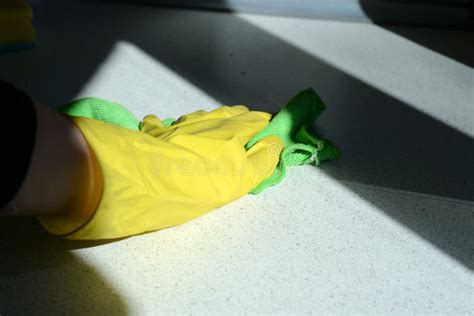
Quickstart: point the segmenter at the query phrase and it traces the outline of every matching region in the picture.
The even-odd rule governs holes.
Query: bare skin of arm
[[[56,215],[70,215],[87,218],[92,214],[99,202],[100,195],[90,193],[102,189],[102,182],[96,180],[91,172],[96,160],[81,132],[69,119],[50,108],[36,103],[37,121],[37,127],[36,140],[28,171],[19,190],[10,203],[0,209],[0,214],[7,215],[41,216]]]

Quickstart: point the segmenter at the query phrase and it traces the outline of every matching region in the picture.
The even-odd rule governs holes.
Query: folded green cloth
[[[120,104],[98,98],[88,97],[86,98],[82,98],[62,105],[57,108],[58,112],[71,116],[91,118],[111,124],[116,125],[133,130],[138,131],[140,122],[133,114]]]
[[[334,144],[329,141],[319,137],[313,127],[314,122],[325,108],[325,105],[318,95],[311,88],[301,92],[291,99],[288,103],[271,121],[268,126],[257,134],[247,143],[246,148],[248,150],[257,142],[263,138],[270,135],[274,135],[280,138],[284,144],[284,148],[281,153],[279,163],[273,174],[268,178],[260,183],[251,193],[257,194],[270,186],[280,183],[283,179],[286,173],[286,166],[309,164],[318,165],[323,161],[336,159],[340,157],[340,152]]]
[[[324,161],[340,158],[340,152],[334,144],[329,141],[319,137],[313,127],[314,122],[325,108],[323,101],[311,88],[301,92],[291,99],[288,103],[271,121],[268,125],[251,139],[246,145],[246,150],[250,149],[254,144],[266,136],[273,135],[278,137],[282,140],[284,147],[280,155],[280,160],[273,174],[268,178],[260,183],[251,193],[258,194],[270,186],[280,183],[284,178],[287,166],[308,164],[317,165]],[[73,116],[87,117],[137,131],[140,131],[140,122],[133,114],[120,104],[97,98],[83,98],[68,103],[57,108],[58,112]],[[171,126],[175,120],[171,118],[163,121],[164,126]]]

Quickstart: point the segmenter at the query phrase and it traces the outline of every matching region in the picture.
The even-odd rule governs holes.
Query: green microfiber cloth
[[[325,108],[325,105],[318,95],[311,88],[301,92],[291,99],[288,103],[271,121],[268,126],[257,134],[247,143],[246,148],[248,150],[258,141],[267,136],[273,135],[278,137],[282,140],[284,147],[280,155],[280,160],[274,172],[271,176],[260,183],[251,193],[258,194],[270,186],[277,184],[282,181],[285,175],[287,166],[300,165],[307,164],[318,165],[323,161],[340,158],[340,152],[334,144],[327,140],[320,138],[312,126],[314,122]]]
[[[58,112],[72,116],[91,118],[111,124],[116,125],[133,130],[138,131],[140,122],[133,114],[120,104],[97,98],[88,97],[86,98],[82,98],[62,105],[57,108]]]
[[[57,111],[70,116],[83,117],[99,120],[111,124],[137,131],[140,131],[140,121],[131,112],[121,105],[117,103],[98,98],[90,97],[86,97],[69,102],[56,108]],[[162,121],[165,126],[169,126],[177,119],[169,118]]]
[[[323,101],[311,88],[301,92],[291,99],[288,103],[270,122],[267,127],[254,136],[245,146],[246,150],[250,149],[254,144],[266,136],[273,135],[278,137],[282,140],[284,147],[280,155],[280,160],[273,174],[250,192],[253,194],[258,194],[270,186],[280,183],[284,178],[287,166],[308,164],[317,165],[324,161],[340,158],[340,151],[330,141],[320,138],[312,126],[314,122],[325,108]],[[73,116],[77,116],[91,118],[133,130],[139,131],[140,121],[129,111],[120,104],[97,98],[82,98],[63,105],[57,108],[58,112]],[[176,119],[170,118],[163,121],[164,126],[171,126]]]

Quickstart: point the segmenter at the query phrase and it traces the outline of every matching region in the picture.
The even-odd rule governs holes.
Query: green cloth
[[[137,131],[139,131],[139,126],[140,122],[133,114],[120,104],[97,98],[88,97],[76,100],[60,106],[57,109],[58,112],[72,116],[91,118]]]
[[[268,178],[260,183],[251,193],[258,194],[270,186],[280,183],[284,178],[287,166],[309,164],[318,165],[323,161],[340,158],[340,152],[330,141],[320,138],[312,126],[314,122],[325,108],[323,101],[311,88],[301,92],[291,99],[288,103],[271,121],[268,126],[252,138],[246,145],[246,150],[250,149],[254,144],[266,136],[273,135],[278,137],[282,140],[284,147],[280,155],[280,160],[273,174]],[[91,118],[136,131],[140,131],[140,122],[133,114],[120,104],[97,98],[88,97],[76,100],[58,107],[57,111],[68,115]],[[176,119],[170,118],[162,121],[165,126],[171,126]]]
[[[301,92],[291,99],[288,103],[271,121],[268,126],[257,134],[247,143],[246,148],[248,150],[258,141],[267,136],[273,135],[278,137],[282,140],[284,147],[280,155],[280,160],[274,172],[271,176],[260,183],[251,193],[258,194],[270,186],[277,184],[282,181],[286,173],[286,166],[309,164],[318,165],[323,161],[340,158],[340,152],[331,141],[320,138],[312,126],[314,122],[325,108],[325,105],[318,95],[312,89],[308,89]]]
[[[165,127],[168,127],[172,125],[176,120],[175,118],[169,118],[162,121],[162,122]]]
[[[133,114],[120,104],[102,99],[91,97],[86,97],[69,102],[56,108],[58,112],[69,115],[69,116],[84,117],[98,120],[133,130],[138,131],[140,130],[140,122]],[[169,118],[162,121],[165,126],[170,126],[177,119]]]

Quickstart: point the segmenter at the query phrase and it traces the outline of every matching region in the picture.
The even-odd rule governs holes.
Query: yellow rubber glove
[[[278,162],[280,152],[283,147],[278,137],[270,136],[263,139],[246,152],[244,145],[258,132],[266,126],[271,118],[269,113],[250,111],[244,106],[234,107],[223,107],[211,112],[199,111],[182,117],[171,126],[165,127],[156,116],[147,116],[142,123],[142,131],[138,132],[91,119],[76,117],[71,118],[83,133],[95,155],[100,166],[103,178],[103,194],[95,215],[85,223],[78,224],[78,228],[63,237],[71,239],[87,239],[92,240],[124,237],[173,226],[187,222],[209,211],[233,201],[246,194],[254,188],[264,179],[271,175]],[[39,220],[47,230],[54,234],[64,234],[64,227],[74,227],[70,218],[50,217],[43,217]]]

